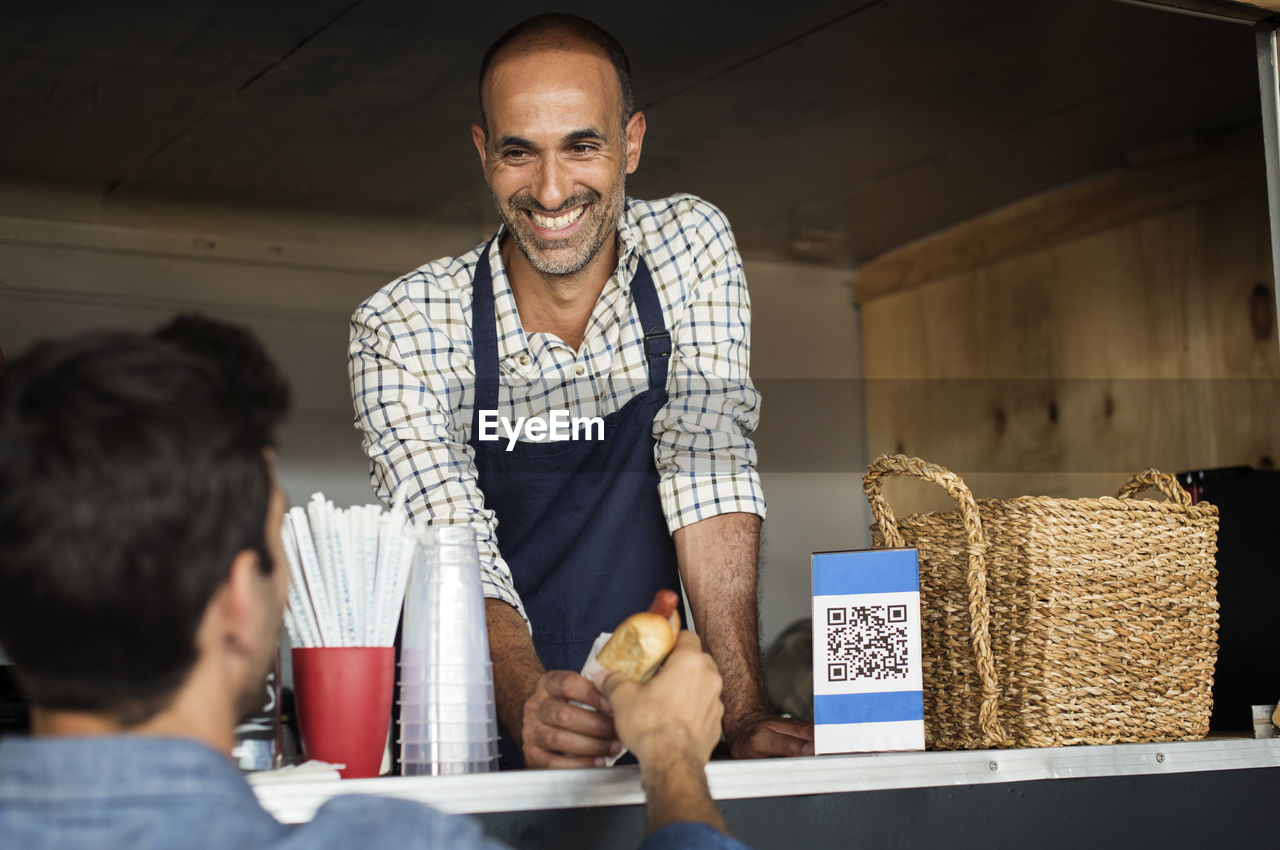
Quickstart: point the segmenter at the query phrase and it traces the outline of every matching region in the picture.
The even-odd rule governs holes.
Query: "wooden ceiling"
[[[1245,21],[1253,23],[1268,17],[1280,11],[1280,0],[1131,0],[1133,2],[1166,7],[1176,10],[1192,13]]]
[[[640,170],[627,188],[640,197],[687,190],[725,208],[746,254],[844,264],[862,261],[992,209],[1126,164],[1137,152],[1183,137],[1207,138],[1248,128],[1259,120],[1252,33],[1248,26],[1106,0],[801,0],[789,3],[693,4],[680,0],[604,6],[573,0],[561,6],[596,18],[628,46],[650,130]],[[69,2],[0,6],[0,181],[87,187],[107,205],[156,198],[293,211],[401,216],[439,225],[492,224],[494,217],[469,138],[477,58],[496,34],[540,8],[509,0],[483,4],[429,4],[414,0],[208,0]],[[1169,0],[1172,5],[1230,6],[1258,13],[1251,4]]]

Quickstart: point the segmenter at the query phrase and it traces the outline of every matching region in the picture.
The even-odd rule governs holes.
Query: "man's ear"
[[[633,174],[637,169],[639,164],[643,140],[646,128],[646,121],[643,112],[637,111],[631,117],[627,123],[625,131],[626,145],[626,174]]]
[[[487,135],[485,129],[474,123],[471,127],[473,142],[479,154],[483,170],[487,166]]]
[[[260,638],[263,600],[262,579],[260,568],[260,556],[255,550],[245,549],[237,553],[230,566],[226,582],[215,594],[211,604],[216,606],[217,621],[220,626],[220,637],[240,653],[252,654],[257,651],[256,643]]]

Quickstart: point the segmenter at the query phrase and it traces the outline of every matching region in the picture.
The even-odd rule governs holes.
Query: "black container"
[[[1280,472],[1256,470],[1248,466],[1180,473],[1177,477],[1197,501],[1206,501],[1218,507],[1220,523],[1217,554],[1220,645],[1214,679],[1214,702],[1210,725],[1212,731],[1253,733],[1251,705],[1280,702],[1280,632],[1276,610],[1280,599]]]

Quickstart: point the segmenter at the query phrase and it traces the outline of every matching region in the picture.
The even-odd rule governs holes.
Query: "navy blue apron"
[[[652,278],[642,256],[630,288],[643,328],[649,387],[604,419],[603,438],[519,443],[507,452],[508,440],[479,441],[479,411],[498,410],[499,364],[492,278],[487,249],[482,255],[473,280],[472,328],[477,388],[471,439],[484,504],[496,513],[498,545],[531,622],[533,644],[546,669],[580,670],[598,633],[613,630],[622,619],[648,606],[658,589],[680,590],[677,557],[659,498],[651,423],[667,400],[666,383],[671,346]],[[521,754],[504,734],[501,753],[507,765],[522,766]]]

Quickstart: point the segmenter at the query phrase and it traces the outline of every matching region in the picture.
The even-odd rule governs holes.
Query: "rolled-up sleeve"
[[[673,333],[673,351],[668,385],[669,401],[654,420],[655,462],[660,474],[659,491],[668,526],[672,532],[694,522],[728,512],[749,512],[765,517],[765,503],[756,465],[756,449],[749,436],[759,421],[760,397],[749,378],[750,302],[741,260],[727,221],[717,208],[699,200],[691,214],[698,217],[692,228],[685,231],[693,241],[696,280]]]
[[[478,484],[473,452],[454,413],[469,394],[470,350],[456,345],[444,331],[430,326],[420,309],[409,307],[393,285],[390,294],[381,293],[355,310],[350,326],[348,363],[356,426],[361,433],[363,449],[370,461],[371,482],[376,496],[386,505],[401,500],[414,522],[471,525],[476,533],[484,595],[511,604],[528,623],[527,615],[513,584],[510,569],[498,550],[495,515],[486,508]]]

